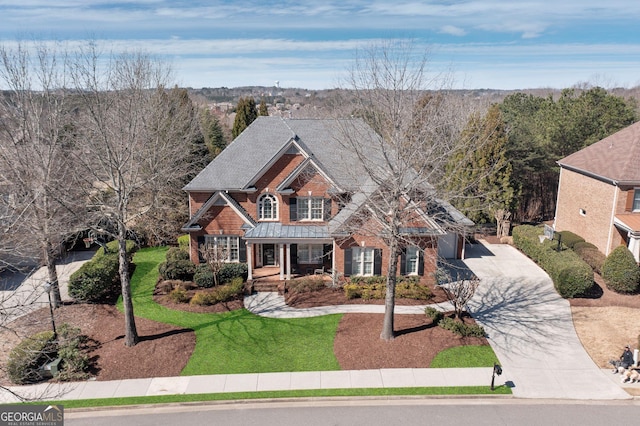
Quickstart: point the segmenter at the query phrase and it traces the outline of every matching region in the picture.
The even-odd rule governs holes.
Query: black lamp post
[[[492,378],[491,385],[491,389],[492,391],[495,389],[494,384],[495,377],[496,375],[500,376],[502,373],[502,369],[500,365],[494,363]]]
[[[51,295],[52,285],[51,283],[47,281],[44,285],[44,289],[48,295],[48,299],[50,311],[50,315],[53,332],[53,338],[56,339],[57,337],[57,333],[54,319],[53,308],[51,300]]]

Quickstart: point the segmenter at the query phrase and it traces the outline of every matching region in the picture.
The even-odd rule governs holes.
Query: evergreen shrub
[[[534,261],[549,274],[558,293],[565,298],[572,298],[585,294],[593,285],[593,269],[581,259],[576,253],[571,250],[556,251],[557,244],[546,239],[541,243],[539,237],[543,232],[542,228],[529,225],[515,226],[513,230],[514,245]]]
[[[43,365],[55,359],[56,349],[56,344],[54,340],[54,335],[52,331],[44,331],[28,337],[23,340],[10,351],[6,367],[9,378],[14,384],[26,384],[35,383],[44,379],[43,373],[40,369]]]
[[[579,243],[574,245],[573,249],[579,257],[587,263],[592,268],[595,273],[602,274],[602,267],[606,258],[606,257],[596,246],[592,244],[587,242]]]
[[[106,254],[102,248],[97,250],[92,259],[85,263],[76,271],[70,276],[68,287],[69,295],[76,300],[88,303],[114,303],[121,291],[119,272],[118,245],[118,241],[112,241],[106,244],[107,250]],[[137,247],[134,241],[126,240],[126,253],[130,261]]]
[[[640,270],[632,254],[625,246],[622,245],[615,248],[607,257],[602,267],[602,276],[608,288],[618,293],[627,294],[636,293],[640,284]]]
[[[559,231],[561,232],[557,232],[561,235],[561,243],[568,247],[573,249],[573,248],[577,243],[581,243],[585,242],[585,239],[578,235],[572,232],[568,231]]]

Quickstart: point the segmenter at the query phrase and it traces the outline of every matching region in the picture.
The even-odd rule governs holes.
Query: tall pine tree
[[[449,192],[457,195],[453,200],[456,207],[462,211],[465,215],[477,223],[487,223],[493,220],[495,210],[500,209],[511,211],[514,198],[514,190],[510,183],[512,168],[506,157],[507,137],[498,105],[492,105],[484,117],[476,116],[471,118],[462,134],[463,143],[476,147],[472,152],[460,150],[452,158],[447,167]]]
[[[259,107],[259,116],[269,116],[269,114],[266,102],[264,98],[262,98]]]
[[[257,112],[256,103],[252,96],[245,98],[240,98],[236,110],[236,114],[232,131],[232,135],[234,139],[252,123],[257,117]]]

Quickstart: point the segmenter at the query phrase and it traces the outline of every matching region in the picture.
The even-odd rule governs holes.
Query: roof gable
[[[201,227],[198,223],[199,220],[203,218],[207,211],[213,206],[229,206],[238,216],[242,218],[245,223],[251,227],[255,226],[255,222],[249,215],[231,196],[226,193],[221,191],[217,191],[206,201],[182,228],[181,230],[186,232],[193,231],[197,231],[201,229]]]
[[[621,184],[640,184],[640,122],[637,122],[589,146],[558,161],[560,166],[588,175]]]

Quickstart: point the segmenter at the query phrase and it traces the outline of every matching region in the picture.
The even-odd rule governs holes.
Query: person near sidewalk
[[[629,345],[626,345],[624,350],[621,356],[620,357],[621,366],[626,369],[627,369],[634,364],[634,361],[633,354],[630,349]]]

